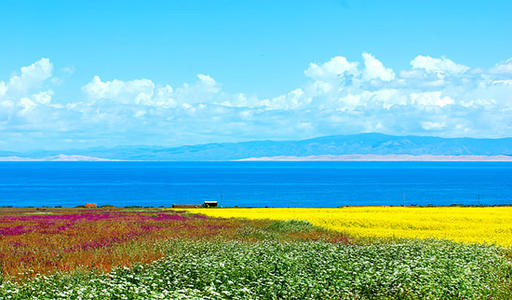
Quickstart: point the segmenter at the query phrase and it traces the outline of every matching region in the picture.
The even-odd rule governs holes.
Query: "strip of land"
[[[512,156],[504,155],[494,155],[490,156],[484,155],[410,155],[406,154],[392,155],[353,154],[351,155],[322,155],[300,156],[276,156],[252,157],[234,160],[235,161],[470,161],[493,162],[501,162],[512,161]],[[121,161],[116,159],[108,159],[99,157],[79,155],[57,155],[40,158],[35,158],[15,156],[8,156],[0,157],[0,161]]]
[[[363,155],[357,154],[351,155],[324,155],[302,156],[282,156],[260,157],[253,157],[237,160],[240,161],[486,161],[490,162],[495,161],[512,161],[512,156],[502,155],[495,155],[491,156],[481,155],[409,155],[405,154],[395,155],[371,155],[365,154]]]
[[[64,155],[59,155],[40,158],[29,158],[25,157],[13,156],[0,157],[0,161],[115,161],[115,160],[96,157],[79,155]]]

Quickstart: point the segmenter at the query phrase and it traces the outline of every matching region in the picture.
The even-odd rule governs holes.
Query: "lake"
[[[188,204],[201,203],[206,200],[218,200],[223,206],[286,207],[332,207],[354,205],[413,205],[488,204],[512,204],[512,163],[502,162],[0,162],[0,206],[74,206],[92,202],[102,205],[108,204],[118,206],[170,206],[174,204]]]

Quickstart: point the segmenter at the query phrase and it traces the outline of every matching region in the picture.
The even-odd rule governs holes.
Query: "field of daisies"
[[[272,209],[263,217],[253,218],[214,216],[216,210],[190,212],[149,208],[103,208],[93,209],[73,208],[2,208],[0,214],[0,299],[272,299],[510,299],[512,294],[512,253],[505,243],[462,242],[438,237],[407,238],[382,236],[374,237],[323,227],[307,220],[271,219]]]

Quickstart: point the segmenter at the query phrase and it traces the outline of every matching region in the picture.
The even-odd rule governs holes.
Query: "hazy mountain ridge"
[[[395,155],[389,154],[385,155],[365,154],[360,155],[356,154],[349,155],[327,155],[305,156],[282,156],[262,157],[241,159],[238,161],[435,161],[439,162],[444,161],[463,161],[468,162],[470,161],[503,162],[507,161],[512,162],[512,156],[498,155],[486,156],[488,155],[415,155],[401,154]]]
[[[0,161],[114,161],[116,160],[108,159],[79,155],[68,155],[60,154],[58,155],[45,157],[35,158],[30,157],[10,156],[0,156]]]
[[[328,136],[296,141],[255,141],[235,143],[216,143],[175,147],[145,146],[120,146],[112,148],[94,148],[82,150],[52,151],[44,151],[24,153],[7,152],[0,152],[10,154],[4,156],[15,156],[29,158],[41,158],[62,155],[76,155],[107,159],[124,160],[160,160],[183,161],[216,160],[235,160],[249,158],[281,156],[290,156],[297,157],[331,155],[456,155],[479,155],[490,156],[501,155],[512,156],[512,138],[488,139],[466,138],[445,138],[425,136],[394,136],[375,133],[366,133],[364,134]]]

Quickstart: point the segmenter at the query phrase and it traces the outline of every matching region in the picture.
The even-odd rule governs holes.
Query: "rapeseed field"
[[[214,217],[258,219],[287,220],[291,219],[308,221],[315,225],[347,234],[354,237],[373,238],[414,238],[425,239],[429,238],[442,239],[465,243],[492,244],[507,248],[512,248],[512,207],[347,207],[343,208],[233,208],[211,209],[191,209],[190,212],[202,214]]]

